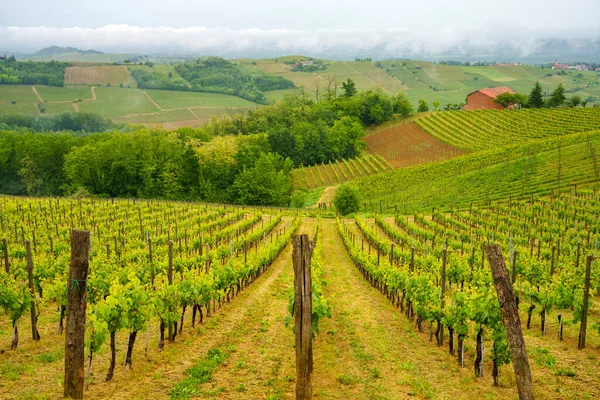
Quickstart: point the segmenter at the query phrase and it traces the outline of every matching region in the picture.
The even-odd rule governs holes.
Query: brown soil
[[[421,128],[415,122],[401,123],[392,127],[378,131],[364,137],[367,144],[367,151],[372,154],[377,154],[381,156],[394,168],[399,168],[412,166],[447,159],[466,154],[467,152],[444,143],[435,138]]]

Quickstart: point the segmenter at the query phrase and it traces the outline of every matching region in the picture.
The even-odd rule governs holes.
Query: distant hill
[[[51,46],[42,49],[33,54],[33,56],[46,56],[64,53],[70,53],[91,54],[103,54],[105,53],[92,49],[84,50],[73,47],[67,47]]]

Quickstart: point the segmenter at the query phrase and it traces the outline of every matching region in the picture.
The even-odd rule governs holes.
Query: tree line
[[[12,56],[7,59],[0,62],[0,84],[24,84],[33,85],[37,84],[42,85],[56,86],[60,87],[64,86],[64,75],[67,63],[54,61],[44,62],[18,61]]]
[[[149,71],[142,69],[131,69],[131,74],[138,86],[143,89],[158,89],[218,93],[234,95],[259,104],[267,104],[271,103],[264,92],[272,90],[290,89],[294,87],[294,83],[280,76],[269,75],[257,69],[249,69],[219,57],[206,57],[174,66],[175,70],[183,79],[175,79],[158,71]]]
[[[365,147],[363,137],[366,126],[390,119],[398,109],[397,98],[380,91],[355,92],[350,84],[347,90],[338,96],[317,103],[302,91],[288,96],[276,105],[259,108],[246,114],[215,118],[202,129],[184,128],[173,131],[111,124],[100,117],[82,113],[40,117],[8,116],[0,118],[0,193],[16,195],[93,195],[111,197],[135,197],[224,202],[237,204],[286,206],[290,204],[292,192],[291,170],[296,166],[327,162],[358,156]]]

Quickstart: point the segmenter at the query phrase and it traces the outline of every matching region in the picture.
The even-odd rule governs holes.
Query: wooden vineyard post
[[[586,262],[586,267],[584,288],[581,321],[579,337],[578,344],[578,349],[584,349],[586,340],[587,319],[589,302],[590,279],[591,271],[591,266],[593,259],[593,255],[588,255]]]
[[[498,245],[487,245],[486,250],[503,317],[503,323],[505,327],[518,389],[520,400],[527,400],[534,399],[532,380],[531,373],[526,351],[518,310],[515,299],[512,286],[506,265],[500,249]]]
[[[516,279],[516,268],[518,253],[519,255],[518,251],[514,251],[513,255],[512,270],[512,274],[511,279],[513,284],[515,283]]]
[[[82,399],[84,383],[84,345],[86,314],[86,304],[87,280],[89,263],[90,231],[71,230],[71,253],[70,268],[67,293],[65,351],[64,398]]]
[[[172,285],[173,277],[173,246],[172,241],[168,241],[168,272],[167,276],[168,280],[168,286]],[[173,342],[173,324],[170,323],[168,326],[168,338],[169,342]]]
[[[446,284],[446,274],[447,254],[447,250],[445,246],[442,252],[442,259],[441,282],[441,309],[445,308],[444,307],[445,288]],[[444,330],[444,326],[442,324],[438,319],[439,328],[438,343],[439,347],[443,345]]]
[[[294,310],[296,362],[296,400],[307,400],[312,398],[312,380],[313,364],[312,341],[312,320],[311,265],[311,249],[308,235],[304,234],[293,236],[293,254],[294,282],[295,293]]]
[[[8,251],[7,242],[6,238],[3,238],[2,241],[3,252],[5,268],[7,275],[10,273],[10,266],[8,256]]]
[[[36,311],[35,292],[33,278],[33,265],[31,249],[31,244],[29,240],[25,241],[26,249],[27,268],[28,276],[28,285],[32,300],[30,309],[31,313],[32,337],[33,341],[40,341],[40,336],[37,327],[37,316]]]

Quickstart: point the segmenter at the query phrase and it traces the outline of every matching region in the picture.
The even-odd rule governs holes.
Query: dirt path
[[[317,202],[313,207],[318,207],[319,202],[320,203],[325,203],[329,206],[333,201],[338,186],[327,186],[323,191]]]
[[[193,115],[199,120],[202,120],[202,118],[201,118],[196,114],[195,113],[192,108],[188,108],[188,111]]]
[[[354,398],[402,399],[414,397],[463,399],[468,391],[470,398],[484,398],[486,392],[490,391],[491,382],[487,379],[476,380],[470,368],[458,368],[454,359],[447,352],[446,347],[439,347],[428,341],[428,335],[416,333],[411,323],[382,295],[368,284],[353,265],[346,251],[334,221],[326,219],[323,223],[324,252],[327,256],[326,279],[328,283],[324,290],[331,299],[333,319],[323,321],[321,335],[315,344],[315,393],[324,398]],[[499,398],[516,398],[516,391],[513,387],[499,389]],[[508,374],[508,370],[504,368],[501,373]]]
[[[34,87],[36,86],[31,86],[33,92],[38,99],[40,103],[44,103],[44,101],[39,94],[36,88]]]
[[[161,111],[166,111],[163,108],[159,106],[145,90],[142,90],[143,94],[147,97],[150,102]]]
[[[216,347],[233,351],[226,363],[215,370],[212,381],[199,388],[207,393],[219,389],[217,398],[236,399],[265,398],[271,395],[292,394],[294,385],[289,379],[295,375],[293,336],[283,323],[287,310],[287,290],[293,282],[293,272],[291,266],[291,245],[289,245],[268,271],[238,296],[224,306],[200,328],[192,332],[188,315],[185,327],[186,335],[177,339],[176,343],[166,345],[162,354],[154,350],[142,367],[142,345],[136,348],[138,359],[138,371],[128,373],[121,368],[117,368],[117,374],[112,382],[93,385],[102,390],[94,392],[91,387],[89,399],[121,398],[150,398],[157,399],[168,398],[168,393],[176,383],[183,379],[185,370],[196,363],[208,350]],[[308,220],[301,225],[301,230],[311,232],[313,223]]]

